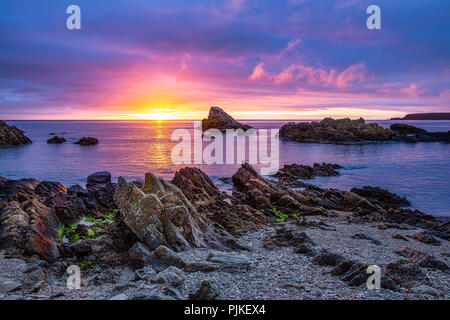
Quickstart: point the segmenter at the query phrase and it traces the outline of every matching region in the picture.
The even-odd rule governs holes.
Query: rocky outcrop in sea
[[[214,106],[210,108],[208,118],[202,119],[202,130],[205,131],[209,129],[217,129],[221,131],[225,131],[227,129],[241,129],[245,131],[251,128],[249,125],[245,125],[240,123],[233,118],[229,115],[222,109],[218,107]]]
[[[5,122],[0,120],[0,146],[4,145],[9,146],[16,146],[33,143],[32,142],[25,134],[25,132],[19,129],[15,126],[11,126],[9,125]]]
[[[305,143],[349,143],[374,142],[399,141],[400,142],[450,142],[450,132],[442,132],[432,133],[409,125],[401,124],[393,124],[388,130],[375,123],[366,123],[364,119],[352,120],[348,118],[335,120],[331,118],[326,118],[319,122],[298,123],[290,122],[280,128],[280,137],[284,139]]]

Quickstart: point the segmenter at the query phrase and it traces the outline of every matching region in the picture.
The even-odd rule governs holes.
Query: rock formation
[[[29,144],[33,142],[26,136],[24,131],[21,130],[14,126],[10,126],[5,122],[0,120],[0,146],[5,145],[17,146],[20,145]]]
[[[184,250],[195,247],[225,248],[234,240],[229,234],[222,230],[213,228],[197,211],[179,188],[173,184],[161,178],[157,178],[149,172],[146,177],[146,182],[143,190],[139,189],[133,182],[127,182],[123,177],[119,178],[115,199],[118,206],[124,223],[146,246],[153,250],[162,244],[177,250]]]
[[[225,131],[227,129],[243,129],[244,131],[251,128],[250,126],[246,125],[240,123],[234,119],[223,110],[221,108],[213,106],[210,109],[208,117],[202,120],[202,130],[205,131],[209,129],[217,129],[221,131]]]
[[[66,142],[67,141],[66,139],[62,137],[54,136],[54,137],[47,140],[47,143],[50,144],[61,144]]]
[[[75,143],[75,144],[79,144],[83,146],[87,146],[96,145],[100,142],[99,141],[97,138],[91,137],[82,137],[81,139],[76,142]]]

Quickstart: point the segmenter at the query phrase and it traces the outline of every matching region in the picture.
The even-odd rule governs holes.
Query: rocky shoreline
[[[230,179],[232,194],[222,192],[207,175],[197,168],[185,168],[177,172],[171,182],[148,173],[143,182],[118,179],[118,183],[112,182],[109,172],[99,172],[88,176],[86,188],[76,185],[68,188],[60,183],[30,179],[12,180],[0,177],[0,299],[102,299],[125,300],[174,299],[448,299],[450,295],[448,262],[450,254],[450,224],[432,216],[405,207],[410,205],[408,200],[382,189],[368,186],[350,191],[321,188],[298,180],[323,175],[338,175],[339,165],[317,164],[311,167],[300,165],[285,166],[273,177],[261,177],[249,164],[244,164]],[[366,286],[368,265],[379,265],[382,273],[381,290],[369,290]],[[72,264],[81,268],[81,290],[67,289],[67,268]]]

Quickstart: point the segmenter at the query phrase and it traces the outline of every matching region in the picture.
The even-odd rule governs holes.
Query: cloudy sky
[[[450,1],[446,0],[338,0],[221,0],[45,0],[15,0],[0,2],[0,119],[198,119],[204,117],[211,105],[219,105],[239,119],[318,119],[324,116],[381,119],[417,112],[450,112]],[[366,9],[372,3],[381,7],[382,30],[368,30],[366,26]],[[66,8],[73,3],[81,7],[81,30],[67,30],[66,25]]]

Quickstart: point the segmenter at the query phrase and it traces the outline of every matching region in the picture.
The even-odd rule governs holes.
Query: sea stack
[[[202,127],[203,131],[213,128],[221,131],[225,131],[227,129],[241,129],[246,130],[251,129],[251,126],[242,124],[237,121],[232,117],[225,112],[224,110],[216,106],[210,107],[208,118],[202,119]]]
[[[25,132],[17,128],[18,127],[8,125],[6,122],[0,120],[0,146],[3,145],[18,146],[32,143],[32,142],[25,134]]]

